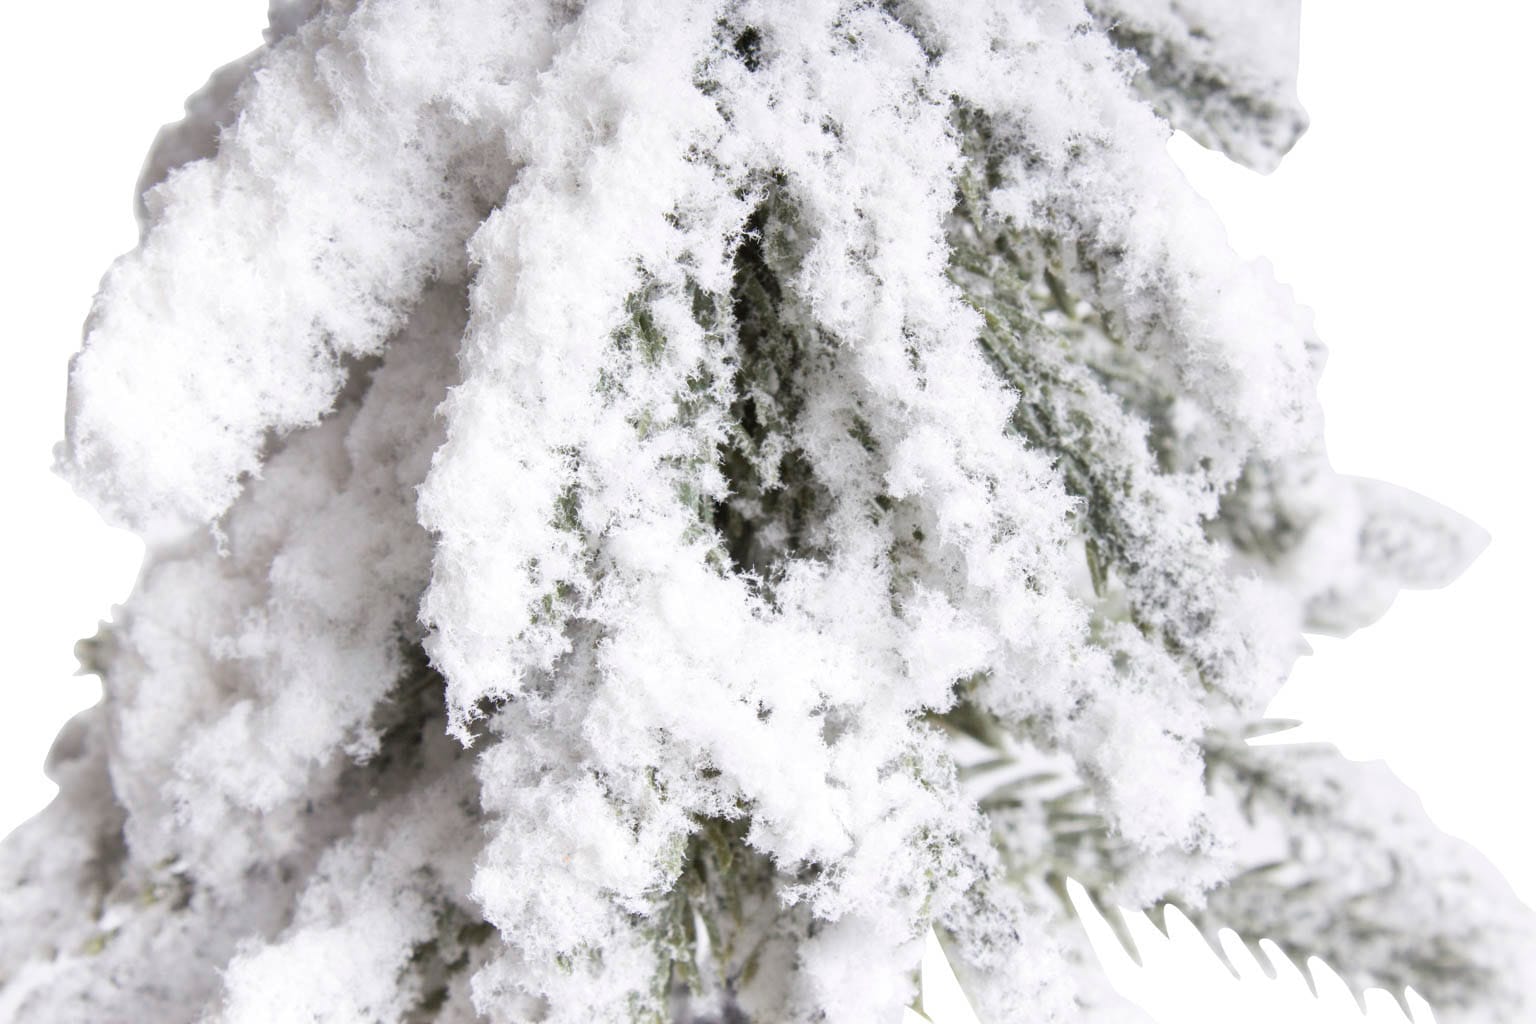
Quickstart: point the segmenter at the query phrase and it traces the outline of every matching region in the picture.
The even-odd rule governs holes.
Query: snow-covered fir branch
[[[1516,1022],[1531,1012],[1536,925],[1482,858],[1436,832],[1397,783],[1324,749],[1247,744],[1310,631],[1348,632],[1381,613],[1400,587],[1443,584],[1482,549],[1481,531],[1425,498],[1330,470],[1314,391],[1323,353],[1305,314],[1263,266],[1243,263],[1165,152],[1172,125],[1256,168],[1272,167],[1306,125],[1295,95],[1296,4],[1206,0],[588,0],[274,0],[266,46],[216,74],[154,145],[142,182],[142,242],[106,275],[73,370],[61,471],[109,517],[142,533],[150,551],[133,595],[79,654],[107,696],[63,731],[48,762],[61,796],[0,849],[0,1012],[17,1021],[892,1022],[913,999],[924,934],[935,928],[984,1021],[1002,1023],[1130,1020],[1100,980],[1063,895],[1071,878],[1105,907],[1180,908],[1209,936],[1224,926],[1333,965],[1354,987],[1415,988],[1450,1022]]]

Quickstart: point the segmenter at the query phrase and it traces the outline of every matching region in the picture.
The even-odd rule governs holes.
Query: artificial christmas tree
[[[73,371],[64,472],[151,548],[135,595],[82,654],[108,696],[63,733],[50,762],[61,798],[4,847],[3,999],[19,1020],[891,1020],[910,998],[921,935],[934,925],[987,1021],[1102,1021],[1126,1012],[1096,985],[1059,892],[1074,877],[1106,906],[1180,907],[1196,921],[1323,957],[1356,985],[1415,986],[1450,1020],[1520,1020],[1535,954],[1530,919],[1477,856],[1436,834],[1395,784],[1323,750],[1247,745],[1308,628],[1346,631],[1379,613],[1397,588],[1451,578],[1481,546],[1476,530],[1421,498],[1329,471],[1313,394],[1322,354],[1303,315],[1261,269],[1239,263],[1165,155],[1166,119],[1249,164],[1269,166],[1303,127],[1292,89],[1295,8],[1200,3],[456,3],[275,4],[268,47],[216,75],[152,152],[144,181],[144,243],[108,274]]]

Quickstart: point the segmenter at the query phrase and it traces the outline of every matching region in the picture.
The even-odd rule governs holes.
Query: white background
[[[1487,852],[1528,903],[1536,904],[1536,832],[1531,826],[1533,672],[1536,554],[1530,488],[1533,396],[1533,174],[1530,162],[1532,8],[1502,0],[1469,0],[1453,6],[1386,0],[1313,0],[1304,17],[1302,89],[1314,126],[1279,172],[1262,179],[1178,139],[1173,148],[1193,180],[1225,216],[1239,252],[1266,256],[1315,314],[1332,354],[1323,387],[1331,455],[1340,470],[1389,479],[1451,504],[1489,528],[1495,540],[1478,564],[1448,591],[1406,594],[1382,622],[1345,641],[1318,640],[1271,713],[1306,720],[1305,737],[1331,739],[1356,758],[1382,757],[1421,794],[1438,823]],[[265,15],[262,0],[100,0],[10,6],[3,86],[6,352],[0,443],[5,582],[0,618],[6,629],[0,743],[0,833],[43,806],[53,789],[38,770],[52,735],[67,716],[97,698],[95,679],[73,677],[72,645],[129,592],[140,553],[135,539],[108,529],[49,472],[51,446],[61,434],[66,363],[100,273],[136,240],[130,189],[155,128],[180,116],[181,101],[213,68],[257,46]],[[1271,983],[1238,951],[1246,980],[1233,982],[1196,939],[1144,942],[1145,970],[1104,946],[1114,982],[1163,1024],[1342,1022],[1363,1019],[1336,979],[1324,975],[1322,1001],[1313,1000],[1293,970]],[[1400,1013],[1379,991],[1369,997],[1370,1021],[1401,1021]],[[929,999],[929,1011],[942,1024],[967,1018],[951,1001]]]

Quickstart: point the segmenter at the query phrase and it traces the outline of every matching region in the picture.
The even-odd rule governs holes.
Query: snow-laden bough
[[[0,1016],[21,1021],[893,1022],[914,999],[923,935],[935,929],[986,1022],[1124,1021],[1072,921],[1069,878],[1109,910],[1178,907],[1209,935],[1227,925],[1298,960],[1319,954],[1355,987],[1416,988],[1446,1021],[1514,1021],[1530,1009],[1533,921],[1479,856],[1436,833],[1401,786],[1324,748],[1248,745],[1309,629],[1347,632],[1383,611],[1397,589],[1452,579],[1483,545],[1478,530],[1424,498],[1329,469],[1314,391],[1323,356],[1305,315],[1264,266],[1242,263],[1166,154],[1170,124],[1254,167],[1271,167],[1306,126],[1294,95],[1296,5],[1184,0],[902,0],[882,4],[813,0],[276,0],[265,47],[217,73],[157,142],[143,175],[142,242],[106,276],[72,371],[62,471],[111,518],[141,531],[150,552],[134,593],[80,653],[106,698],[64,729],[49,760],[60,798],[3,845]]]

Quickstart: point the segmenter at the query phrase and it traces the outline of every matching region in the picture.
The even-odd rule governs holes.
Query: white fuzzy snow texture
[[[1272,166],[1306,123],[1294,97],[1296,4],[1218,0],[670,0],[276,0],[266,46],[216,74],[154,146],[142,184],[143,241],[106,275],[72,372],[62,472],[109,516],[142,532],[151,552],[134,594],[81,653],[107,695],[61,734],[48,766],[63,792],[0,853],[0,1019],[23,1021],[894,1022],[912,1000],[924,933],[935,927],[987,1022],[1127,1020],[1096,979],[1062,894],[1070,877],[1107,905],[1181,908],[1210,933],[1224,925],[1328,961],[1356,986],[1417,987],[1449,1022],[1519,1020],[1529,991],[1531,919],[1476,855],[1432,833],[1410,796],[1331,752],[1245,743],[1310,628],[1347,632],[1382,611],[1399,587],[1444,583],[1481,548],[1477,530],[1422,498],[1329,470],[1313,393],[1322,355],[1306,317],[1263,267],[1241,263],[1165,153],[1171,124],[1253,166]]]

